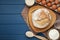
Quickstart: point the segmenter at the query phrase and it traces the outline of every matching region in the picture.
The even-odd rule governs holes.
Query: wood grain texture
[[[39,40],[33,37],[34,38],[28,38],[25,36],[25,32],[29,30],[29,29],[26,24],[24,20],[21,15],[21,11],[22,11],[25,5],[25,0],[0,0],[0,40]],[[42,35],[44,34],[39,34]]]
[[[18,24],[12,25],[14,24],[10,25],[5,25],[7,24],[3,25],[0,25],[0,35],[25,35],[25,32],[29,30],[29,27],[28,29],[27,25],[22,24]]]
[[[21,12],[25,5],[0,5],[0,13],[21,13]]]
[[[22,15],[27,24],[28,25],[29,25],[27,21],[29,21],[27,19],[28,9],[30,9],[26,6],[25,6],[22,12]],[[50,29],[42,33],[46,36],[49,40],[50,40],[48,34],[48,33]],[[56,13],[57,19],[58,20],[60,20],[60,15]],[[54,25],[51,29],[55,29]],[[60,32],[59,29],[58,31]],[[60,38],[58,39],[59,40],[60,40]]]
[[[21,12],[25,5],[25,0],[0,0],[0,40],[29,40],[29,38],[26,37],[25,34],[26,31],[29,30],[26,24],[21,15]],[[30,40],[31,40],[32,39],[30,39]]]
[[[0,15],[0,24],[3,23],[25,23],[25,22],[20,14],[18,15]]]
[[[3,5],[11,5],[9,4],[13,5],[17,5],[15,4],[20,5],[24,5],[25,4],[25,0],[0,0],[0,4]]]
[[[27,37],[24,35],[0,35],[0,40],[27,40]]]

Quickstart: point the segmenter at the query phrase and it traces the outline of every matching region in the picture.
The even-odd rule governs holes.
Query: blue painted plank
[[[0,0],[0,4],[25,4],[25,0]]]
[[[0,15],[0,24],[5,23],[5,24],[8,23],[6,24],[11,23],[9,24],[13,23],[11,24],[16,23],[26,23],[21,15]]]
[[[34,38],[29,38],[24,35],[0,35],[0,40],[39,40],[37,38],[33,37]]]
[[[0,40],[26,40],[28,38],[24,35],[0,35]]]
[[[25,34],[25,32],[29,30],[28,26],[25,24],[26,25],[19,24],[21,25],[0,25],[0,35],[19,35],[17,34],[21,35]]]
[[[21,13],[21,12],[23,9],[25,5],[0,5],[0,13]]]
[[[33,37],[32,38],[27,38],[27,40],[38,40],[37,38]],[[41,40],[39,39],[39,40]]]

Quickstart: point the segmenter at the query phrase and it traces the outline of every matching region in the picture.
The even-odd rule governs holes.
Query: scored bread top
[[[49,11],[46,9],[45,8],[40,8],[40,9],[35,10],[34,12],[32,12],[32,21],[34,26],[38,28],[44,28],[47,27],[49,24],[51,19],[51,15],[49,14]],[[50,16],[49,16],[50,15]]]

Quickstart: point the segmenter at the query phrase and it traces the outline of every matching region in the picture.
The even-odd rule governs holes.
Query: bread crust
[[[47,27],[43,28],[38,28],[34,27],[33,23],[32,22],[32,13],[33,11],[38,9],[41,8],[46,8],[39,5],[35,5],[37,6],[34,6],[29,9],[28,18],[28,22],[31,28],[34,32],[44,32],[51,28],[54,23],[56,20],[56,16],[54,12],[48,9],[52,18],[51,19],[50,23]]]

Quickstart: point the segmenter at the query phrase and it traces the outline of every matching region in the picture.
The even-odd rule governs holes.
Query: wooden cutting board
[[[28,14],[27,16],[29,9],[29,7],[25,6],[23,10],[22,9],[22,14],[21,14],[24,19],[26,22],[30,30],[34,32],[36,35],[37,33],[32,30],[29,26],[28,19],[27,21],[28,17]],[[48,38],[49,38],[48,35],[48,33],[50,29],[46,31],[45,30],[44,35]],[[57,20],[60,20],[60,15],[56,13],[57,16]],[[55,27],[53,26],[51,29],[53,29]],[[60,40],[60,38],[58,39],[59,40]],[[59,31],[60,33],[60,30]]]

